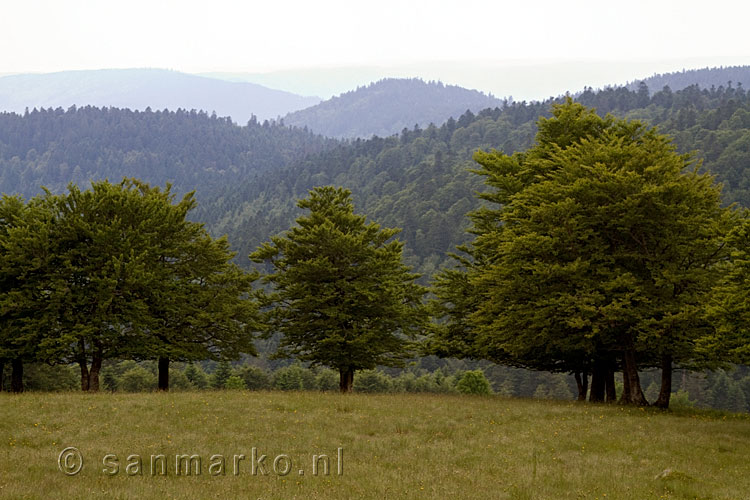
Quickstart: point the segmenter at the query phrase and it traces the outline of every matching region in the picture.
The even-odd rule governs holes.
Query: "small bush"
[[[236,375],[240,377],[244,381],[245,387],[249,390],[265,390],[271,388],[271,380],[269,374],[261,368],[251,365],[247,365],[236,371]]]
[[[240,377],[236,375],[232,375],[226,380],[224,384],[224,388],[230,390],[242,390],[247,389],[244,380]]]
[[[456,385],[457,390],[461,393],[466,394],[479,394],[484,395],[491,394],[492,392],[490,384],[482,370],[473,370],[469,371],[466,371]]]
[[[119,378],[117,389],[127,392],[141,392],[155,390],[157,383],[156,377],[148,370],[140,366],[136,366],[129,369]]]
[[[286,367],[280,368],[274,372],[273,379],[273,388],[287,391],[291,390],[308,390],[315,389],[315,380],[314,376],[310,370],[305,368],[298,364],[294,364]]]
[[[393,391],[393,381],[388,375],[378,370],[366,370],[355,374],[354,383],[354,390],[358,392],[369,393],[378,393]]]
[[[339,374],[335,370],[329,369],[321,369],[315,377],[316,385],[317,389],[321,391],[334,391],[339,389]]]

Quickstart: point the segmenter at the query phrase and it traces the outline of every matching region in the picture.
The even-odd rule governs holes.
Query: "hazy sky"
[[[154,67],[190,72],[260,72],[301,68],[360,65],[404,68],[429,66],[436,71],[427,78],[441,77],[449,83],[461,83],[462,67],[479,82],[482,67],[492,68],[496,78],[498,68],[537,65],[558,70],[527,78],[570,78],[561,62],[577,61],[579,77],[583,67],[630,68],[632,78],[689,67],[750,63],[746,24],[750,14],[750,2],[712,2],[687,0],[573,1],[516,1],[438,0],[358,2],[351,0],[256,1],[200,0],[5,0],[0,19],[0,73],[45,72],[75,69]],[[502,87],[487,88],[491,81],[481,89],[503,95]],[[520,92],[530,80],[513,83]],[[613,72],[612,84],[621,81]]]

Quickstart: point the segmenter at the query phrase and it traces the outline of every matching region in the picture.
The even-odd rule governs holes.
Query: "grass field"
[[[664,498],[737,499],[750,498],[750,417],[693,410],[670,413],[614,406],[448,395],[345,395],[322,393],[244,392],[227,391],[159,394],[0,394],[0,498],[385,498],[634,499]],[[66,476],[57,465],[62,449],[75,446],[83,457],[83,469],[76,475]],[[200,455],[201,475],[191,474],[176,474],[175,455]],[[325,458],[317,460],[317,475],[313,474],[313,455],[328,455],[329,475],[324,475]],[[161,458],[151,467],[151,456],[164,455],[168,473],[161,475]],[[75,471],[76,455],[59,461]],[[255,476],[251,469],[252,449],[256,449]],[[268,457],[258,465],[261,454]]]

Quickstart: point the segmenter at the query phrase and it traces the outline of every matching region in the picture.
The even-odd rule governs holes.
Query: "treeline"
[[[177,190],[183,193],[199,187],[201,197],[213,187],[231,184],[282,166],[333,145],[335,141],[298,129],[294,129],[266,121],[261,123],[254,119],[241,127],[233,124],[230,119],[193,110],[161,111],[133,111],[128,109],[85,107],[34,110],[22,114],[0,113],[0,185],[4,193],[34,196],[40,193],[40,187],[45,186],[53,192],[63,192],[69,183],[87,185],[91,180],[116,179],[135,177],[155,185],[173,184]]]

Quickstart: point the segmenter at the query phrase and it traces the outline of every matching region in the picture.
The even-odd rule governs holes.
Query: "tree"
[[[50,260],[49,235],[51,221],[50,210],[40,199],[34,199],[27,203],[20,197],[3,195],[0,201],[0,372],[8,360],[11,364],[11,391],[23,392],[23,373],[24,363],[36,361],[43,332],[39,325],[38,303],[46,293],[46,273]]]
[[[79,363],[83,390],[99,390],[99,373],[103,360],[109,358],[158,359],[158,388],[168,389],[169,360],[189,361],[208,358],[237,357],[240,352],[254,353],[252,339],[256,309],[253,301],[248,300],[253,277],[246,274],[231,262],[233,255],[225,238],[212,239],[201,224],[186,220],[187,214],[196,205],[191,192],[176,204],[169,185],[163,190],[133,179],[125,179],[121,183],[93,182],[90,190],[82,191],[73,184],[64,196],[47,195],[45,201],[54,213],[54,229],[51,239],[53,260],[47,268],[47,289],[39,316],[47,332],[40,348],[45,359],[65,359]]]
[[[297,225],[281,236],[273,237],[249,257],[257,263],[270,262],[274,270],[264,275],[263,282],[274,287],[266,296],[266,303],[271,308],[268,317],[269,331],[281,332],[282,336],[277,356],[289,356],[339,370],[341,392],[351,392],[355,370],[371,369],[379,365],[397,365],[410,354],[410,339],[421,331],[426,315],[421,299],[425,289],[415,283],[416,278],[402,262],[403,243],[391,239],[400,231],[396,229],[382,229],[374,222],[366,222],[366,216],[355,214],[350,191],[329,186],[312,189],[308,198],[299,201],[300,208],[309,210],[309,214],[296,218]]]
[[[709,320],[716,323],[718,327],[716,331],[702,339],[700,349],[708,354],[719,352],[731,362],[742,364],[750,364],[750,306],[748,299],[750,292],[750,211],[743,212],[743,221],[732,230],[728,237],[728,243],[732,253],[732,260],[726,267],[724,276],[721,282],[717,284],[708,313]]]
[[[718,276],[716,266],[728,257],[723,237],[736,221],[734,212],[720,207],[720,190],[709,176],[690,168],[690,157],[676,154],[669,140],[641,123],[597,116],[595,112],[569,100],[553,108],[553,118],[539,120],[537,142],[528,152],[508,156],[496,151],[474,155],[491,191],[483,195],[490,205],[473,213],[475,239],[469,251],[473,259],[464,269],[477,305],[468,315],[471,351],[489,359],[538,370],[592,372],[591,400],[615,399],[614,372],[621,366],[624,386],[621,402],[647,405],[638,377],[638,367],[661,366],[663,375],[658,405],[667,407],[671,390],[671,372],[675,362],[687,368],[710,362],[695,350],[696,341],[712,329],[700,313]],[[452,332],[460,332],[450,314],[451,298],[439,285],[435,290],[449,325],[437,330],[439,343],[450,345]],[[455,275],[445,274],[443,279],[456,280]]]

